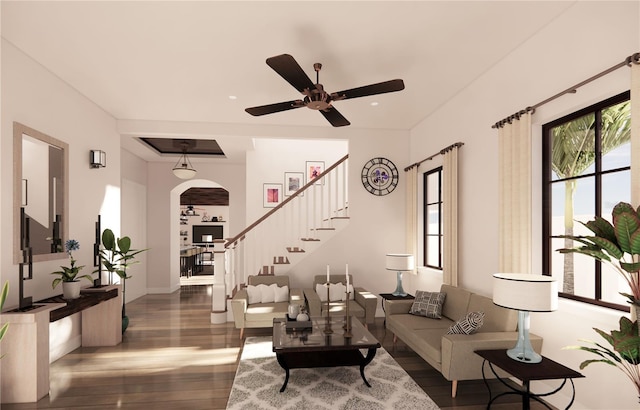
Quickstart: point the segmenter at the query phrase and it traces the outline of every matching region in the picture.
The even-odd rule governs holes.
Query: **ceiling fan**
[[[335,127],[351,125],[349,121],[333,107],[332,102],[347,99],[399,91],[404,89],[403,80],[397,79],[341,91],[329,94],[324,89],[323,85],[319,83],[319,74],[322,64],[316,62],[313,67],[316,72],[316,83],[315,85],[292,56],[288,54],[283,54],[266,59],[266,63],[305,97],[301,99],[254,107],[246,108],[246,112],[254,116],[259,116],[304,107],[318,111]]]

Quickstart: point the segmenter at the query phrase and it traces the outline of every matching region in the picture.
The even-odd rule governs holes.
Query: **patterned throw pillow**
[[[410,311],[411,314],[423,316],[430,318],[439,319],[441,318],[442,307],[446,296],[446,293],[421,291],[416,291],[416,296]]]
[[[475,312],[468,312],[465,316],[452,326],[448,330],[447,334],[464,334],[468,335],[476,332],[483,324],[483,320],[485,315],[484,312],[477,311]]]

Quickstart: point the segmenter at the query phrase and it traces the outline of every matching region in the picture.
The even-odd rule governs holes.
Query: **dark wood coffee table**
[[[285,390],[289,379],[290,369],[299,368],[331,367],[346,366],[359,366],[361,376],[367,386],[371,387],[364,374],[364,368],[374,359],[377,349],[382,346],[378,341],[356,318],[352,318],[351,338],[344,338],[344,318],[331,318],[331,328],[333,333],[325,335],[326,318],[315,318],[311,320],[312,326],[308,329],[294,331],[286,329],[286,319],[275,318],[273,322],[273,350],[276,354],[277,360],[280,365],[286,372],[285,379],[280,392]],[[368,355],[364,356],[359,349],[366,349]]]

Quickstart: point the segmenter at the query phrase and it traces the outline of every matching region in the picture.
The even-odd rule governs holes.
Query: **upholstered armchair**
[[[247,286],[236,293],[231,302],[232,311],[236,328],[240,329],[240,338],[244,337],[244,328],[258,328],[273,327],[273,318],[284,318],[288,312],[289,303],[294,304],[304,305],[304,297],[302,289],[290,289],[288,276],[260,276],[248,276]]]
[[[363,324],[367,325],[374,322],[377,305],[377,298],[375,295],[361,287],[354,286],[349,306],[350,315],[359,318]],[[326,275],[315,275],[312,287],[304,289],[304,294],[309,311],[312,317],[326,316],[327,303],[326,300]],[[330,292],[329,309],[330,316],[340,316],[345,314],[346,307],[346,303],[343,299],[343,295],[335,292]],[[346,275],[331,275],[330,280],[332,284],[340,283],[346,286]],[[353,284],[353,277],[349,274],[350,283]],[[322,297],[318,294],[318,290],[323,293]]]

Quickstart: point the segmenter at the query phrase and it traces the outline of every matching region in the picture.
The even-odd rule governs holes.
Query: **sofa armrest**
[[[358,304],[364,308],[365,312],[365,324],[374,323],[378,300],[376,295],[360,287],[354,287],[355,300]]]
[[[410,311],[413,304],[414,300],[410,299],[408,300],[402,299],[397,300],[386,300],[383,302],[385,305],[385,316],[396,314],[408,314]]]
[[[314,289],[308,288],[303,290],[309,312],[309,317],[321,317],[321,302],[319,296]]]
[[[291,304],[304,305],[305,303],[304,291],[301,289],[290,289],[289,299],[289,303]]]
[[[442,367],[441,372],[447,380],[467,380],[482,379],[482,374],[483,358],[476,354],[475,350],[508,349],[514,347],[518,339],[518,332],[481,332],[469,335],[451,334],[447,334],[443,336],[441,341]],[[542,348],[542,337],[530,333],[532,346],[536,352],[540,352]]]
[[[245,313],[247,309],[248,303],[248,294],[246,289],[242,289],[235,294],[231,302],[232,311],[236,328],[240,329],[244,327],[245,317]]]

